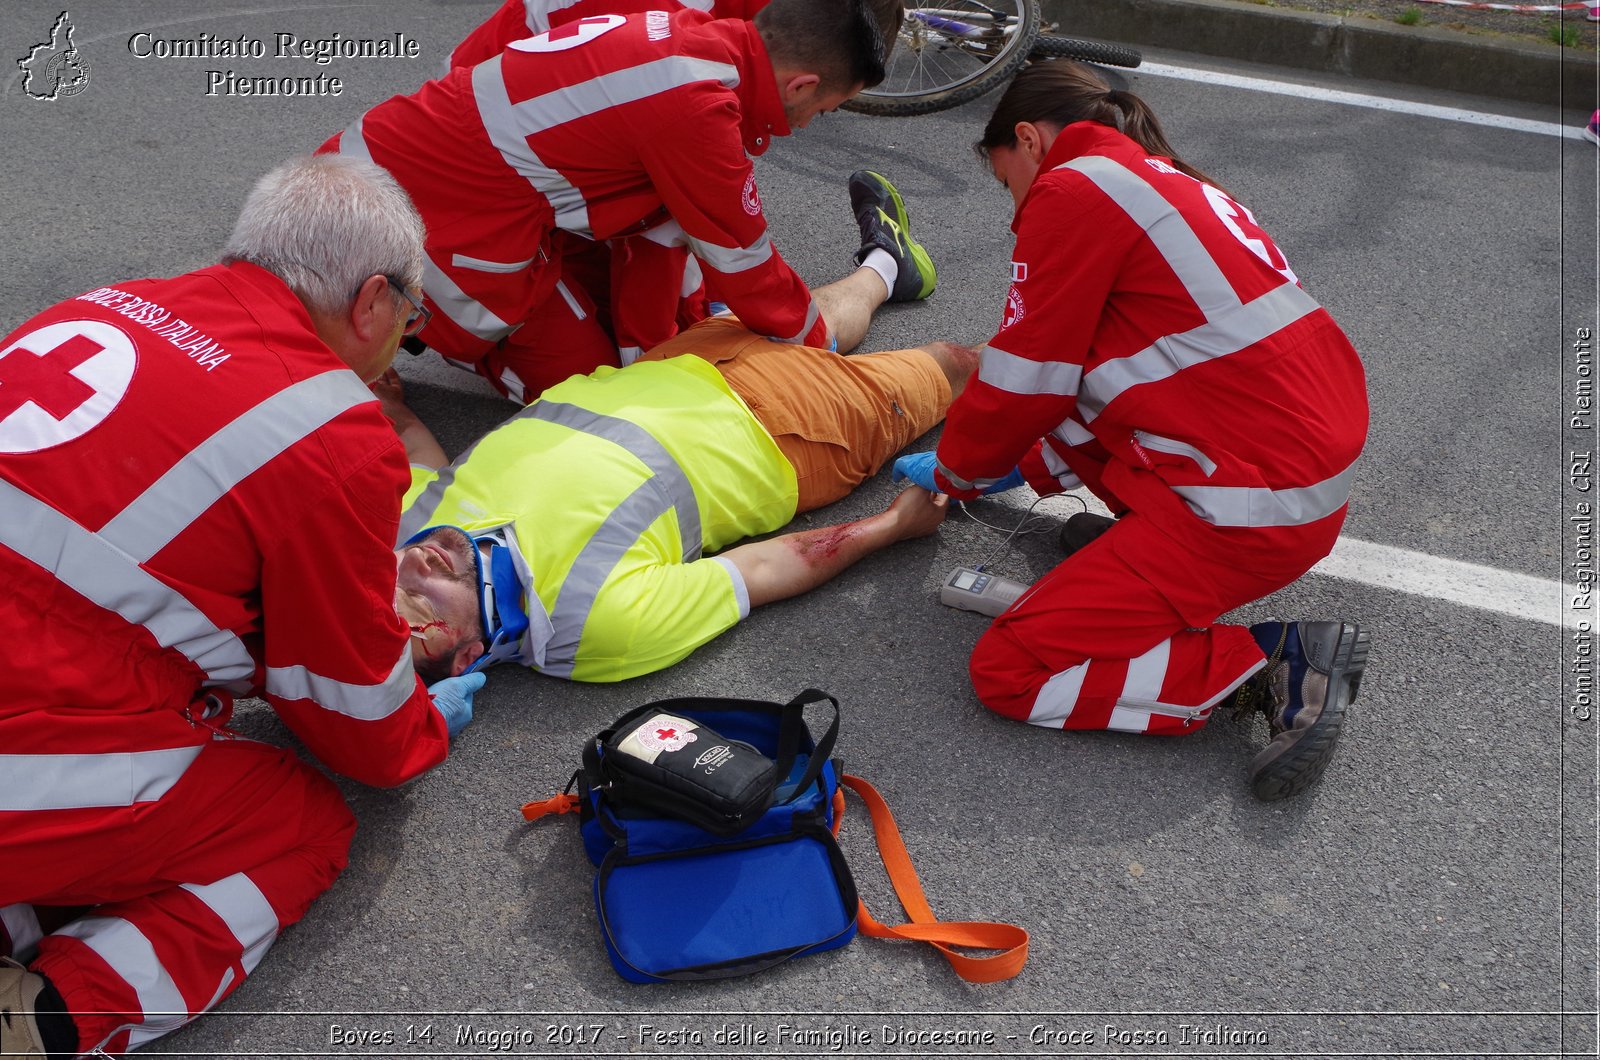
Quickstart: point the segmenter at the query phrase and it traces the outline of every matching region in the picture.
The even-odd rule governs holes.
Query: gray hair
[[[222,255],[222,262],[248,261],[277,275],[313,309],[336,314],[348,308],[363,281],[375,274],[391,276],[410,288],[421,284],[424,226],[407,193],[385,170],[365,160],[335,153],[290,159],[261,178],[249,195]]]

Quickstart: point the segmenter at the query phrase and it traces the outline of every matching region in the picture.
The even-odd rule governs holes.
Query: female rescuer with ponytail
[[[937,452],[901,458],[896,473],[962,500],[1027,482],[1043,494],[1087,485],[1119,518],[1037,583],[989,628],[976,647],[969,667],[978,698],[998,714],[1046,727],[1174,734],[1197,731],[1226,698],[1266,712],[1273,737],[1249,767],[1254,794],[1272,800],[1304,791],[1327,764],[1365,665],[1368,633],[1348,621],[1213,625],[1219,615],[1285,587],[1331,551],[1345,518],[1352,477],[1369,422],[1364,374],[1358,355],[1331,316],[1303,291],[1284,256],[1246,209],[1172,151],[1150,106],[1130,93],[1108,88],[1088,66],[1051,60],[1024,68],[1002,98],[976,149],[1017,203],[1012,281],[999,330],[981,354],[980,370],[951,409]]]

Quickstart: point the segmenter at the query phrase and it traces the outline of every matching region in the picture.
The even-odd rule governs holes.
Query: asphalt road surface
[[[1371,547],[1353,571],[1311,575],[1234,617],[1348,618],[1375,629],[1370,668],[1338,754],[1319,786],[1292,801],[1265,805],[1250,796],[1243,769],[1264,732],[1223,718],[1174,740],[1040,731],[991,716],[972,696],[964,663],[985,619],[939,605],[935,590],[951,568],[989,554],[1000,536],[960,515],[936,535],[873,557],[814,594],[764,609],[672,670],[615,686],[580,686],[498,669],[445,765],[395,792],[343,785],[362,822],[348,871],[219,1009],[146,1051],[166,1055],[1244,1055],[1592,1055],[1595,1048],[1595,725],[1582,673],[1592,610],[1558,600],[1554,580],[1593,581],[1593,543],[1573,456],[1595,449],[1581,414],[1595,314],[1596,149],[1581,139],[1144,74],[1131,84],[1157,108],[1176,147],[1248,205],[1364,353],[1374,418],[1345,536]],[[929,949],[868,939],[749,978],[700,985],[628,986],[607,965],[591,905],[589,866],[570,817],[524,825],[518,806],[564,787],[584,739],[630,707],[663,696],[713,694],[783,699],[814,685],[843,700],[842,759],[886,793],[939,916],[1016,922],[1032,934],[1031,960],[1013,982],[966,985]],[[310,150],[377,100],[415,87],[488,9],[482,2],[183,7],[93,0],[70,9],[87,76],[70,98],[31,100],[11,62],[48,37],[57,8],[17,4],[2,8],[0,329],[62,298],[120,278],[177,273],[212,262],[252,181],[285,156]],[[758,179],[779,247],[813,283],[840,276],[855,241],[843,178],[867,165],[896,180],[940,272],[932,298],[881,313],[866,348],[989,337],[1008,282],[1010,201],[970,154],[991,100],[910,121],[828,115],[757,162]],[[403,361],[413,401],[453,453],[513,410],[469,377],[434,363]],[[420,46],[415,60],[275,58],[278,33],[315,38],[411,35]],[[135,55],[135,33],[261,39],[264,59],[189,60]],[[868,907],[886,922],[899,914],[858,805],[841,838]],[[284,99],[221,94],[234,77],[340,78],[342,94]],[[897,491],[886,472],[799,526],[844,521],[882,508]],[[1053,533],[1022,536],[994,569],[1031,580],[1056,561]],[[1426,103],[1571,126],[1585,116],[1474,99],[1405,94]],[[1012,495],[972,506],[989,523],[1013,526],[1031,497]],[[245,736],[289,739],[259,703],[237,717]],[[1484,568],[1510,573],[1512,589],[1474,588]],[[1526,589],[1539,607],[1523,618],[1505,600]],[[1194,56],[1160,55],[1164,64],[1219,68]],[[1059,519],[1077,506],[1053,499],[1040,507]],[[1300,74],[1232,69],[1312,85]]]

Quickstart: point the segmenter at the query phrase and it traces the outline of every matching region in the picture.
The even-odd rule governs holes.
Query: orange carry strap
[[[893,926],[882,924],[871,916],[863,901],[858,907],[859,932],[866,936],[926,942],[940,950],[960,977],[971,982],[996,982],[1017,976],[1026,962],[1029,937],[1023,928],[1000,922],[942,922],[933,914],[892,814],[880,794],[868,781],[846,774],[840,779],[865,802],[875,831],[880,854],[899,900],[911,919],[909,923]],[[954,946],[1000,951],[984,957],[971,956],[955,951]],[[842,787],[835,808],[835,832],[842,817]]]
[[[526,820],[531,821],[550,814],[577,813],[580,807],[580,797],[574,794],[564,793],[547,799],[526,803],[522,808],[522,813]]]

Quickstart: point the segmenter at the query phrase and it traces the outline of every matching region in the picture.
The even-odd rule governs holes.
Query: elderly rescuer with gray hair
[[[450,716],[462,715],[481,676],[425,687],[413,669],[412,635],[394,611],[396,568],[392,548],[408,473],[403,448],[367,385],[388,369],[402,335],[418,327],[423,227],[405,192],[370,162],[327,156],[290,161],[266,176],[249,196],[221,263],[173,278],[125,281],[68,299],[27,321],[0,344],[0,631],[8,693],[0,704],[0,1053],[28,1055],[130,1050],[180,1026],[229,995],[344,867],[356,822],[333,783],[285,749],[227,736],[233,696],[260,695],[325,765],[363,783],[390,786],[416,777],[447,756]]]

